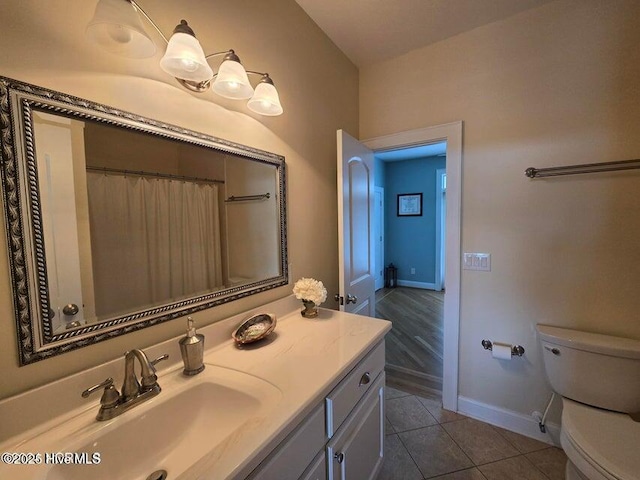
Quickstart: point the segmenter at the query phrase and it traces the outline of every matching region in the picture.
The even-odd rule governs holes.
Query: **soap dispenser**
[[[205,367],[203,362],[204,344],[204,335],[196,333],[193,320],[191,317],[187,317],[187,335],[179,341],[184,367],[183,374],[191,376],[191,375],[195,375],[203,371]]]

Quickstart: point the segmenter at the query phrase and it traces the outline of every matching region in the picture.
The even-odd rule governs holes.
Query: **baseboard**
[[[442,387],[442,378],[422,372],[418,372],[410,369],[394,365],[386,364],[385,369],[387,376],[387,383],[391,383],[401,387],[400,390],[410,391],[417,394],[422,393],[430,395],[441,395]]]
[[[415,288],[422,289],[431,290],[435,290],[436,286],[435,283],[418,282],[405,280],[398,280],[398,286]]]
[[[546,423],[546,433],[542,433],[539,428],[538,422],[533,418],[523,414],[492,405],[487,404],[462,396],[458,396],[458,409],[459,413],[476,419],[523,435],[550,444],[560,447],[560,425]]]

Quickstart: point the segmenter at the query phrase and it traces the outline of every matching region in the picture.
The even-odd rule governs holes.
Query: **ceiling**
[[[473,29],[511,16],[526,10],[540,6],[555,0],[295,0],[314,21],[349,58],[357,67],[363,67],[389,59]]]

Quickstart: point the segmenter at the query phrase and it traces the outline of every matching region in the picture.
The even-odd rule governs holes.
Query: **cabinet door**
[[[324,405],[320,404],[302,423],[276,449],[271,455],[256,468],[249,477],[250,480],[298,480],[308,466],[315,458],[319,451],[324,451],[325,442]]]
[[[385,375],[383,371],[378,377],[367,394],[362,400],[350,417],[328,445],[327,450],[329,480],[374,480],[382,466],[384,446],[384,385]]]

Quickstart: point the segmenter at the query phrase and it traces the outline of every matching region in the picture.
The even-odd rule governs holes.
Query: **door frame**
[[[376,282],[376,291],[380,288],[384,288],[384,270],[385,258],[384,243],[385,239],[384,230],[384,187],[374,186],[374,193],[375,202],[374,209],[374,226],[374,232],[378,229],[380,239],[376,238],[375,241],[376,247],[374,251],[375,252]],[[378,265],[378,252],[382,260],[380,265]],[[378,195],[380,195],[381,203],[377,202]],[[381,278],[380,280],[377,273],[381,273]]]
[[[443,389],[442,394],[443,408],[457,412],[458,408],[459,354],[461,258],[462,141],[463,127],[462,120],[446,124],[406,131],[364,140],[362,143],[374,151],[379,151],[432,143],[446,141],[447,206],[445,223],[446,227],[445,276],[447,283],[444,304],[443,365]]]
[[[446,263],[445,252],[446,254],[446,219],[443,215],[443,208],[446,208],[446,188],[443,188],[443,177],[446,176],[446,169],[436,169],[436,197],[435,222],[436,240],[435,263],[436,268],[435,275],[435,291],[443,291],[446,274],[444,270]]]

